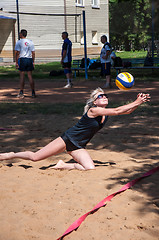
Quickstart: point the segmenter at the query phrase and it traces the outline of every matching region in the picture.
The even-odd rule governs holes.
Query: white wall
[[[98,1],[100,2],[99,8],[92,8],[92,4],[91,6],[92,1],[90,0],[85,0],[84,3],[85,1],[84,7],[76,7],[75,4],[73,8],[69,7],[72,5],[72,0],[67,0],[67,13],[70,13],[73,9],[74,13],[81,13],[82,15],[83,10],[85,11],[86,15],[86,28],[87,36],[86,34],[87,40],[87,46],[90,47],[97,47],[92,44],[92,31],[96,31],[97,33],[97,38],[98,46],[101,46],[100,39],[101,35],[106,34],[108,37],[109,40],[109,15],[108,0],[102,0]],[[81,39],[81,33],[79,32],[83,31],[83,21],[82,16],[77,18],[78,20],[78,39],[79,43]],[[73,26],[71,23],[73,23],[73,21],[71,22],[71,19],[67,18],[68,26],[68,33],[70,30],[71,35],[73,35]]]
[[[56,49],[60,50],[62,43],[61,34],[65,29],[65,17],[63,16],[58,17],[52,16],[43,16],[27,15],[19,14],[20,22],[20,29],[27,29],[28,33],[28,38],[32,39],[35,45],[36,50],[56,50]],[[105,34],[108,36],[109,32],[108,25],[109,27],[108,20],[109,19],[108,12],[108,0],[100,0],[100,9],[93,9],[91,4],[92,0],[85,0],[85,4],[84,8],[78,7],[75,6],[75,0],[65,0],[67,8],[66,9],[66,13],[81,14],[84,9],[86,14],[87,48],[94,48],[101,47],[100,38],[101,35]],[[19,0],[19,12],[38,13],[51,14],[64,13],[64,0]],[[66,17],[67,26],[67,30],[69,34],[69,37],[73,43],[73,48],[83,48],[83,45],[81,45],[81,31],[83,31],[83,21],[82,16],[77,17],[77,39],[75,33],[75,17]],[[10,14],[6,12],[12,11],[16,12],[16,0],[3,0],[3,3],[0,3],[0,8],[3,8],[4,12],[0,12],[0,14],[16,18],[18,14]],[[97,45],[92,45],[92,31],[97,31]],[[9,36],[10,39],[7,40],[4,49],[12,50],[11,42],[11,36]],[[15,27],[16,33],[16,40],[18,39],[17,22]]]
[[[23,29],[27,29],[28,33],[28,38],[32,39],[35,45],[36,49],[53,49],[60,48],[62,40],[61,39],[61,31],[63,31],[64,27],[64,17],[45,16],[25,15],[21,14],[19,15],[20,23],[20,29],[25,28]],[[63,15],[64,11],[63,0],[53,0],[55,1],[49,0],[45,1],[39,0],[20,0],[19,3],[19,12],[38,13],[45,13],[43,14],[52,13],[50,14],[58,13],[62,13]],[[16,13],[16,1],[14,0],[3,0],[3,6],[2,6],[4,11],[15,11]],[[16,19],[17,14],[8,14],[4,14],[8,16],[15,17]],[[18,35],[16,31],[16,37],[18,40]],[[16,30],[17,32],[17,28],[16,26]],[[1,8],[1,3],[0,6]]]

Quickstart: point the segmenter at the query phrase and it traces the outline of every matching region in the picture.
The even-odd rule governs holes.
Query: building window
[[[82,30],[81,33],[81,45],[84,45],[84,35]]]
[[[76,6],[83,7],[84,7],[84,0],[77,0],[75,1],[76,5]]]
[[[100,1],[98,0],[92,0],[92,8],[100,8]]]
[[[97,35],[97,31],[92,31],[92,44],[94,45],[98,45]]]

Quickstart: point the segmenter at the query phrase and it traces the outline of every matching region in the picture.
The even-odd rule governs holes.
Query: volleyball
[[[129,90],[134,84],[134,78],[130,73],[126,72],[121,72],[123,73],[119,73],[116,78],[115,82],[117,87],[122,90]]]

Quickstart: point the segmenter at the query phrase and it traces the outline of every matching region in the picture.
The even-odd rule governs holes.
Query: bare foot
[[[57,164],[54,166],[49,168],[52,169],[65,169],[65,162],[63,160],[59,160]]]
[[[14,152],[10,152],[8,153],[4,153],[0,154],[0,161],[12,159],[14,156]]]

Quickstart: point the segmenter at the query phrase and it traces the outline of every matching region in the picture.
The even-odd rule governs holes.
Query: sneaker
[[[72,88],[73,84],[71,83],[70,83],[66,85],[65,84],[64,88]]]
[[[23,99],[24,98],[24,94],[23,93],[19,93],[17,96],[17,98],[19,98]]]

